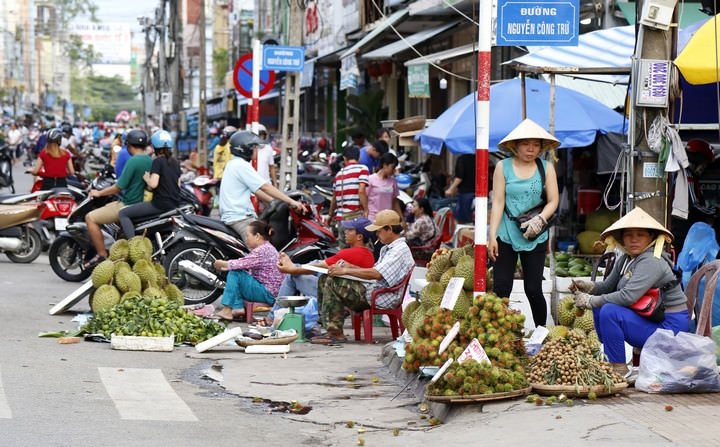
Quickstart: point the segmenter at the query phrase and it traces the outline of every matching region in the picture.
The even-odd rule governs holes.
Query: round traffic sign
[[[252,53],[246,53],[238,59],[234,67],[233,80],[237,91],[247,98],[252,98]],[[259,95],[260,97],[270,92],[274,84],[276,77],[275,72],[270,70],[260,70],[260,88]]]

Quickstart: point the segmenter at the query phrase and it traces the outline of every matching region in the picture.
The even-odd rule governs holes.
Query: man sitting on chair
[[[345,316],[345,307],[357,312],[369,309],[373,291],[393,287],[402,282],[414,266],[415,262],[403,235],[402,219],[394,210],[383,210],[376,215],[373,223],[364,229],[376,232],[377,237],[384,246],[381,250],[379,258],[373,268],[362,268],[346,263],[336,263],[328,267],[328,274],[320,277],[318,283],[318,301],[321,323],[328,333],[311,338],[311,343],[328,344],[345,342],[343,327]],[[383,309],[390,309],[399,305],[403,298],[402,291],[379,294],[376,299],[376,307]],[[338,277],[342,275],[350,275],[366,281],[355,280]]]

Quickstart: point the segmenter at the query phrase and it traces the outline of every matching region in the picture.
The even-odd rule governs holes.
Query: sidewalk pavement
[[[358,438],[364,438],[365,445],[406,446],[409,441],[432,445],[459,445],[463,443],[494,445],[533,445],[548,441],[560,446],[582,443],[619,446],[720,446],[720,430],[715,427],[720,411],[720,394],[686,395],[652,395],[629,389],[614,396],[591,401],[575,398],[573,407],[557,404],[539,407],[520,398],[479,404],[430,405],[431,414],[420,413],[424,384],[416,382],[400,393],[406,382],[414,377],[400,368],[402,362],[392,349],[389,329],[376,327],[373,331],[377,343],[369,344],[351,341],[353,330],[346,326],[347,343],[334,346],[293,343],[288,355],[245,354],[239,346],[225,345],[202,354],[193,351],[187,355],[195,359],[206,359],[214,365],[212,375],[226,392],[238,396],[249,411],[271,412],[271,402],[297,402],[313,408],[305,415],[282,413],[285,418],[307,422],[307,430],[299,434],[295,444],[310,442],[316,445],[358,445]],[[437,426],[430,426],[429,417],[437,416],[444,422]],[[347,421],[354,421],[354,428],[347,427]],[[366,432],[358,433],[360,426]]]

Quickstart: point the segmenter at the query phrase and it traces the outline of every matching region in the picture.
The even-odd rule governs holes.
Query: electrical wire
[[[433,62],[430,60],[405,39],[393,25],[388,25],[398,37],[414,52],[421,58],[426,61],[428,65],[432,66],[438,70],[452,77],[463,80],[469,81],[473,82],[473,79],[454,73]],[[376,0],[372,0],[372,3],[382,17],[387,20],[387,16],[383,12],[377,5]],[[476,52],[477,50],[473,44],[473,52]],[[471,20],[472,24],[477,22],[474,22]]]

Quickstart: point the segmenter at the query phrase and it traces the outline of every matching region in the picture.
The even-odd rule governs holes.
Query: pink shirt
[[[376,174],[369,175],[367,190],[368,204],[369,212],[368,219],[373,220],[376,214],[380,211],[388,209],[393,209],[393,201],[399,194],[399,190],[394,176],[390,176],[384,179]]]
[[[228,270],[237,270],[242,269],[246,270],[266,288],[271,295],[276,297],[285,275],[277,269],[277,264],[279,257],[279,253],[269,241],[266,242],[255,248],[243,258],[236,259],[228,261]]]

